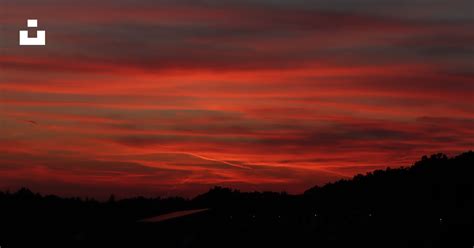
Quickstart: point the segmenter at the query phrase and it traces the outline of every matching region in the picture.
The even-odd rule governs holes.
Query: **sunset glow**
[[[343,0],[329,1],[325,4],[305,0],[285,1],[254,0],[240,1],[176,1],[118,0],[90,1],[54,0],[40,1],[26,0],[0,1],[0,188],[13,190],[23,186],[45,193],[101,197],[114,193],[121,197],[134,195],[193,196],[215,185],[229,186],[243,190],[268,190],[300,193],[307,188],[376,169],[409,165],[423,155],[439,152],[454,155],[474,148],[474,22],[472,1],[456,0],[417,1],[394,5],[392,0],[370,1],[365,5]],[[40,27],[48,31],[47,47],[18,47],[18,30],[25,28],[27,18],[38,18]]]

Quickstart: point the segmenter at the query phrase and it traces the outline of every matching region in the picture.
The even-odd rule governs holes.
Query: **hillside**
[[[41,196],[23,188],[16,193],[0,192],[0,246],[5,247],[26,247],[37,246],[60,247],[66,244],[70,247],[223,247],[239,247],[253,245],[280,247],[343,247],[352,246],[377,247],[473,247],[474,203],[474,152],[470,151],[451,158],[440,153],[424,158],[409,167],[374,171],[365,175],[358,175],[350,180],[342,180],[319,187],[313,187],[301,195],[270,192],[247,192],[217,187],[193,199],[173,198],[157,198],[151,199],[140,197],[115,201],[113,197],[106,202],[100,202],[90,199],[66,199],[54,196]],[[175,211],[209,208],[209,210],[195,215],[173,219],[158,223],[143,223],[138,220]]]

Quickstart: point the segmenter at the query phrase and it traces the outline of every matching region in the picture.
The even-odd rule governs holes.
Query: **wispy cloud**
[[[0,0],[1,9],[0,72],[0,187],[30,186],[45,191],[68,194],[86,194],[94,187],[99,195],[117,191],[123,194],[195,194],[217,184],[252,190],[284,190],[300,192],[308,187],[377,168],[406,165],[422,155],[437,152],[457,153],[473,148],[474,96],[474,46],[472,2],[461,0],[407,1],[403,0],[359,1],[344,0],[324,1],[283,1],[257,0],[235,1],[150,1],[146,0],[66,1]],[[31,17],[39,18],[39,25],[48,30],[48,45],[40,50],[17,46],[17,33]]]

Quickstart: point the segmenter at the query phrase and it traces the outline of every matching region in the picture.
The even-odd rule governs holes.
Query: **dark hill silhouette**
[[[119,200],[112,197],[107,202],[100,202],[92,199],[66,198],[36,194],[25,188],[14,193],[6,192],[0,193],[0,247],[7,247],[248,247],[463,247],[474,247],[474,153],[470,151],[452,158],[439,154],[423,158],[410,167],[374,171],[365,175],[358,175],[350,180],[342,180],[319,187],[313,187],[301,195],[270,192],[243,192],[217,186],[208,192],[192,199],[174,198],[145,198],[141,197]],[[139,221],[162,214],[192,209],[210,209],[193,215],[153,223]]]

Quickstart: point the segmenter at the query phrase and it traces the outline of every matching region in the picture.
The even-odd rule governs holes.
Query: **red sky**
[[[229,186],[245,190],[270,190],[300,193],[309,187],[372,170],[410,164],[425,154],[443,152],[452,155],[472,149],[474,145],[474,5],[471,0],[388,0],[280,1],[260,0],[231,1],[67,0],[0,0],[0,188],[15,190],[22,185],[44,193],[101,197],[114,193],[120,196],[143,195],[196,195],[215,185]],[[47,47],[18,47],[18,30],[25,29],[27,18],[39,18],[39,27],[47,30]]]

